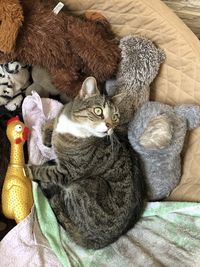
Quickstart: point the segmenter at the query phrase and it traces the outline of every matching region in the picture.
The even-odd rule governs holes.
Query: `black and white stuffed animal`
[[[14,111],[21,106],[23,98],[24,98],[26,88],[29,86],[30,82],[30,74],[29,67],[20,63],[16,61],[15,61],[4,64],[0,64],[0,107],[10,111]]]

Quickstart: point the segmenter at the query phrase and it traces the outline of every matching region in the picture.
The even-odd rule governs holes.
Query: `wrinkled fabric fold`
[[[42,164],[47,161],[55,159],[55,155],[52,149],[46,146],[42,142],[42,130],[41,128],[44,123],[54,118],[62,107],[63,105],[58,101],[47,98],[42,98],[34,91],[31,96],[27,96],[24,101],[22,107],[22,111],[25,124],[28,126],[31,132],[31,137],[28,141],[28,145],[29,159],[31,160],[31,164],[37,165],[38,163]]]

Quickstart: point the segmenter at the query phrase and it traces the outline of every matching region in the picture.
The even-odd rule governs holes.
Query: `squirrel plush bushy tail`
[[[134,113],[140,105],[149,100],[150,89],[149,86],[155,78],[158,73],[160,66],[165,60],[165,54],[163,50],[157,47],[152,41],[147,38],[141,36],[135,35],[128,35],[120,40],[119,46],[121,50],[121,59],[118,70],[116,80],[112,81],[108,81],[106,88],[108,95],[118,94],[123,93],[124,97],[119,106],[120,114],[121,114],[120,118],[121,124],[128,123],[133,117]]]

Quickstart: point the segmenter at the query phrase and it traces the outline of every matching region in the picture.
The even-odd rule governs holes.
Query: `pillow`
[[[166,54],[167,58],[165,62],[162,66],[159,74],[152,85],[151,94],[151,99],[172,105],[184,103],[189,103],[200,104],[200,42],[188,27],[162,2],[158,0],[115,0],[111,1],[101,0],[64,0],[67,7],[76,14],[81,14],[86,11],[94,11],[99,12],[108,19],[112,26],[114,32],[120,37],[122,37],[131,33],[143,35],[155,42],[159,47],[163,48]],[[181,181],[177,188],[173,191],[169,199],[179,201],[200,201],[200,151],[198,151],[200,147],[200,127],[190,133],[189,137],[185,146],[183,157],[183,173]]]

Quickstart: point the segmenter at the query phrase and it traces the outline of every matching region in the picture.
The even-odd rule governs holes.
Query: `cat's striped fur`
[[[113,242],[134,225],[140,217],[144,204],[144,181],[143,176],[140,170],[138,158],[126,142],[122,142],[112,137],[112,129],[117,125],[119,118],[118,110],[115,106],[112,101],[117,101],[116,98],[109,100],[104,96],[100,95],[93,78],[88,78],[84,83],[79,96],[75,100],[64,106],[53,124],[53,132],[51,137],[50,124],[44,129],[46,134],[45,143],[50,146],[50,139],[54,150],[57,157],[55,165],[47,166],[29,166],[28,171],[33,180],[38,181],[46,196],[47,196],[59,222],[71,236],[75,242],[82,246],[93,249],[97,249],[102,248]],[[101,108],[102,115],[98,109],[95,113],[95,108]],[[70,128],[66,126],[70,120]],[[113,141],[110,141],[109,134]]]

